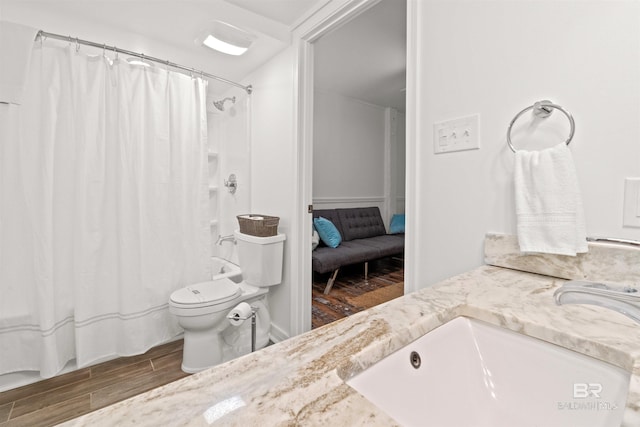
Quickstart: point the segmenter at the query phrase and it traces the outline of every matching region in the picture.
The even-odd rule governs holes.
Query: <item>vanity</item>
[[[615,311],[592,305],[555,305],[553,294],[567,280],[603,281],[630,286],[640,286],[640,249],[603,243],[590,243],[589,252],[576,257],[520,254],[514,236],[490,234],[485,239],[486,265],[334,323],[223,364],[68,422],[64,425],[150,425],[257,425],[264,426],[305,425],[394,426],[400,423],[346,383],[388,356],[453,320],[462,317],[540,340],[549,345],[590,357],[628,375],[628,389],[625,396],[605,401],[599,400],[604,387],[587,375],[567,387],[566,394],[553,399],[554,411],[608,411],[618,406],[622,426],[640,426],[640,324]],[[545,362],[533,367],[528,361],[522,369],[545,371]],[[597,406],[583,405],[589,397]],[[424,384],[430,388],[438,388],[439,384]],[[413,354],[407,364],[414,363]],[[523,414],[523,426],[528,421]],[[464,404],[457,409],[464,412]]]

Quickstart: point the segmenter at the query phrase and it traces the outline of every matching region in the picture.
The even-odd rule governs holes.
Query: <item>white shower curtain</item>
[[[3,105],[0,121],[0,270],[0,373],[28,370],[39,371],[42,377],[52,377],[72,359],[81,367],[109,357],[137,354],[176,335],[180,330],[168,309],[168,297],[174,289],[210,278],[207,167],[206,81],[156,67],[146,68],[100,55],[91,56],[68,45],[35,45],[24,99],[21,106]]]

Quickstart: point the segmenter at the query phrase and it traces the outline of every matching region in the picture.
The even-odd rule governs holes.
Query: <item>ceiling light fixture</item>
[[[208,27],[194,42],[198,45],[204,45],[210,48],[223,53],[236,56],[244,54],[249,49],[255,38],[255,36],[242,29],[220,21],[213,21]]]
[[[206,38],[203,42],[204,45],[212,49],[231,55],[237,56],[241,55],[247,51],[249,47],[243,47],[232,44],[219,39],[214,36],[210,34]]]

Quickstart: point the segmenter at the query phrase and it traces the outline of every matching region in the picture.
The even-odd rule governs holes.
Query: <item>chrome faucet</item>
[[[640,324],[640,296],[637,289],[623,286],[608,285],[600,283],[581,281],[568,281],[555,291],[554,296],[556,304],[560,305],[565,304],[592,304],[620,312]]]
[[[230,241],[233,242],[234,246],[236,244],[236,240],[234,235],[232,233],[231,235],[227,235],[225,236],[219,235],[217,240],[215,244],[219,245],[223,245],[221,244],[226,241]]]

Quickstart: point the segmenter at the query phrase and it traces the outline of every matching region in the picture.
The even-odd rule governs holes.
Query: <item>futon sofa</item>
[[[332,222],[340,233],[341,241],[337,247],[333,248],[321,243],[312,251],[312,268],[315,273],[326,273],[333,272],[326,285],[324,293],[329,293],[336,279],[340,267],[360,263],[365,263],[365,281],[368,273],[368,262],[387,257],[404,254],[404,233],[392,234],[387,234],[378,206],[361,208],[323,209],[313,211],[313,218],[324,218]]]

